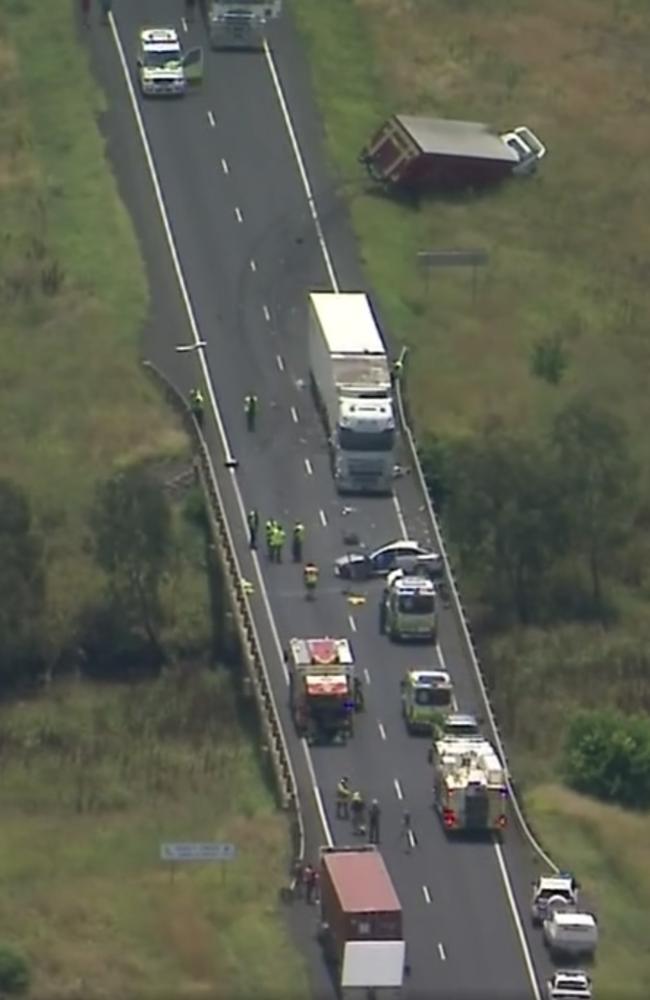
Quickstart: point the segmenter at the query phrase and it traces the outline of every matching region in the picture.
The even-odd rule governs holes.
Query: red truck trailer
[[[483,123],[394,115],[385,122],[358,157],[373,179],[391,187],[413,192],[483,187],[500,181],[509,176],[532,174],[547,150],[527,126],[518,126],[510,132],[499,134]]]
[[[399,996],[403,982],[405,967],[405,944],[403,936],[401,905],[382,857],[374,845],[360,847],[322,848],[320,861],[321,939],[327,960],[337,969],[337,979],[342,991],[364,988],[382,991],[382,996]]]

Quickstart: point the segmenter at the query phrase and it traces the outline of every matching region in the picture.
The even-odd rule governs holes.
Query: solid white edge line
[[[529,979],[532,987],[535,1000],[541,1000],[541,995],[535,971],[520,915],[511,885],[510,877],[507,868],[501,845],[495,842],[493,845],[502,877],[515,929],[523,954]]]
[[[266,59],[297,164],[307,199],[309,208],[316,230],[318,240],[333,289],[336,293],[340,290],[320,220],[317,208],[287,104],[273,56],[266,40],[264,40],[263,46]],[[540,1000],[540,993],[529,947],[524,934],[519,939],[528,976],[535,1000]],[[520,928],[521,923],[507,869],[502,863],[500,867],[504,888],[518,918]],[[393,502],[400,528],[405,539],[409,537],[398,497],[394,494]]]
[[[311,186],[284,93],[277,68],[270,48],[265,38],[263,44],[264,53],[290,141],[308,204],[311,216],[315,226],[318,240],[330,281],[335,292],[339,292],[340,288],[321,224]]]
[[[172,261],[194,341],[197,345],[202,341],[172,231],[164,199],[142,115],[130,75],[127,61],[114,14],[109,11],[109,23],[124,77],[132,109],[138,130]],[[217,403],[204,351],[196,351],[214,418],[227,462],[232,462],[233,458],[223,422]],[[257,552],[253,551],[251,555],[253,560],[262,598],[279,660],[287,686],[289,681],[282,646],[265,585]],[[308,747],[303,739],[302,743],[312,786],[312,790],[327,845],[332,847],[334,842],[316,779]],[[234,466],[229,472],[243,528],[247,529],[247,516]]]

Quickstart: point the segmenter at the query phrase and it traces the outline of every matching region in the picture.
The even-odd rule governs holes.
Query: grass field
[[[465,435],[493,416],[503,420],[507,428],[536,432],[572,396],[582,390],[603,401],[627,421],[646,496],[650,472],[646,427],[650,419],[647,266],[650,133],[643,125],[648,107],[650,6],[635,0],[471,0],[298,0],[292,6],[305,39],[340,191],[347,196],[370,283],[379,297],[395,342],[408,344],[407,391],[418,434]],[[636,696],[635,670],[642,670],[647,620],[647,535],[641,523],[629,548],[640,554],[628,591],[616,595],[620,619],[604,640],[601,628],[578,624],[564,629],[570,645],[552,668],[552,650],[562,651],[563,636],[505,637],[510,681],[499,693],[500,709],[515,752],[515,769],[528,789],[528,811],[548,850],[590,882],[602,916],[603,946],[596,973],[599,997],[648,996],[650,957],[639,934],[648,897],[642,894],[648,860],[639,849],[648,833],[648,818],[629,816],[534,782],[547,781],[571,706],[584,702],[627,703]],[[488,122],[502,129],[525,123],[538,133],[549,149],[538,175],[477,197],[430,197],[413,208],[383,196],[372,187],[356,160],[360,149],[385,117],[399,112]],[[428,281],[417,266],[418,250],[480,247],[490,254],[472,295],[472,275],[457,270],[435,271]],[[555,338],[567,355],[568,367],[560,385],[549,385],[530,372],[535,346]],[[501,665],[495,645],[491,667],[496,677]],[[630,860],[624,871],[616,855]]]
[[[73,4],[65,0],[45,4],[23,0],[0,7],[0,85],[3,95],[0,117],[0,304],[2,308],[2,366],[0,402],[0,446],[3,475],[21,483],[29,493],[37,519],[46,532],[50,576],[58,585],[49,587],[48,608],[52,637],[59,631],[62,643],[73,625],[81,599],[95,594],[101,582],[82,545],[85,513],[95,483],[113,467],[144,457],[168,458],[186,454],[185,438],[139,366],[139,335],[148,308],[146,281],[133,230],[106,162],[103,142],[95,123],[103,101],[90,76],[85,51],[78,46],[72,22]]]
[[[259,996],[306,997],[306,975],[277,913],[277,893],[286,871],[287,829],[261,776],[252,746],[241,730],[227,679],[210,674],[174,673],[138,690],[86,685],[57,685],[48,696],[3,709],[0,728],[4,772],[0,784],[0,927],[0,938],[27,953],[35,975],[30,996],[37,1000],[189,1000]],[[174,874],[158,860],[161,841],[222,840],[236,843],[239,858],[226,865],[180,865]]]
[[[650,816],[630,814],[614,807],[597,803],[555,785],[541,785],[529,797],[537,831],[547,843],[552,843],[558,863],[569,869],[578,871],[585,893],[595,904],[601,928],[601,939],[598,960],[594,976],[599,1000],[643,1000],[650,995],[650,963],[647,946],[647,916],[650,905]]]

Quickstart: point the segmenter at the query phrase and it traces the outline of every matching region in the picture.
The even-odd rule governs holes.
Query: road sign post
[[[234,844],[226,842],[182,842],[180,843],[161,843],[160,848],[160,860],[170,864],[170,878],[173,882],[177,864],[191,862],[223,862],[232,861],[236,858],[237,850]],[[225,880],[225,868],[222,868],[222,875]]]

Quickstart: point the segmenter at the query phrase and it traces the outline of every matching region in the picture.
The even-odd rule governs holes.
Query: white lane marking
[[[313,469],[310,461],[308,457],[304,459],[304,464],[308,475],[312,475],[313,473]]]
[[[188,33],[188,26],[187,22],[185,18],[181,18],[181,24],[184,32]]]
[[[291,406],[290,409],[291,415],[294,423],[298,423],[299,419],[297,411],[295,407],[296,406]]]
[[[256,263],[254,259],[250,259],[250,268],[252,272],[256,272],[257,268]]]
[[[523,955],[529,980],[532,988],[535,1000],[541,1000],[541,996],[532,959],[524,931],[520,914],[514,895],[501,844],[493,843],[494,848],[516,931]]]
[[[278,367],[281,372],[285,370],[284,362],[281,356],[282,355],[276,355],[276,362]]]
[[[319,516],[321,523],[323,527],[326,527],[328,522],[324,511],[321,509],[319,509]]]
[[[422,890],[424,898],[427,904],[431,904],[432,901],[429,889],[426,885],[422,885]]]
[[[378,722],[378,727],[380,735],[382,740],[386,741],[387,737],[385,728],[381,722]]]
[[[221,162],[222,170],[225,175],[229,175],[229,167],[227,162],[225,158],[221,158]]]
[[[435,646],[437,654],[440,664],[442,670],[447,671],[445,659],[442,650],[440,643],[436,641],[436,646]]]
[[[363,668],[364,679],[365,679],[366,684],[370,685],[371,683],[371,678],[367,668]]]
[[[212,111],[208,109],[207,113],[207,117],[210,125],[213,129],[216,125],[216,120],[214,115]]]
[[[357,632],[357,627],[356,622],[353,616],[349,614],[348,619],[348,620],[350,627],[353,632]]]
[[[311,187],[277,69],[268,43],[265,38],[263,45],[265,56],[295,157],[319,244],[332,287],[336,293],[340,290]],[[534,999],[542,1000],[529,948],[521,927],[521,921],[514,898],[511,884],[502,856],[498,853],[501,863],[500,870],[505,891],[516,919],[519,939]],[[393,501],[399,525],[404,537],[409,537],[398,497],[394,496]]]
[[[402,788],[398,779],[395,778],[393,783],[398,800],[402,801],[404,797]]]
[[[239,223],[243,223],[243,217],[240,209],[236,206],[234,211],[235,213],[236,218]]]
[[[263,40],[263,47],[267,63],[279,103],[298,169],[316,231],[317,237],[332,287],[335,292],[339,292],[340,290],[337,278],[321,224],[312,190],[282,86],[272,53],[266,39]]]
[[[446,953],[443,944],[439,941],[437,946],[439,954],[441,960],[444,961],[446,960]]]
[[[407,528],[399,500],[395,493],[392,498],[400,530],[402,534],[403,538],[407,539],[409,537]]]
[[[414,833],[411,829],[409,829],[407,834],[409,842],[411,848],[416,848],[417,844]]]
[[[270,312],[267,306],[265,305],[264,304],[262,308],[264,317],[267,322],[270,322],[271,316],[270,317]]]
[[[114,14],[109,11],[109,23],[119,59],[147,165],[174,269],[194,342],[197,346],[202,340],[177,249],[166,208],[159,179],[138,101],[129,72],[129,67]],[[244,531],[247,527],[247,515],[234,465],[234,461],[212,383],[204,351],[196,351],[223,450],[227,463],[233,463],[230,469],[230,479]],[[277,655],[287,686],[289,682],[288,670],[284,660],[283,649],[270,603],[257,551],[253,551],[251,555]],[[324,836],[328,846],[333,846],[334,842],[315,777],[309,749],[303,739],[303,747],[309,771],[312,790],[318,811]]]

